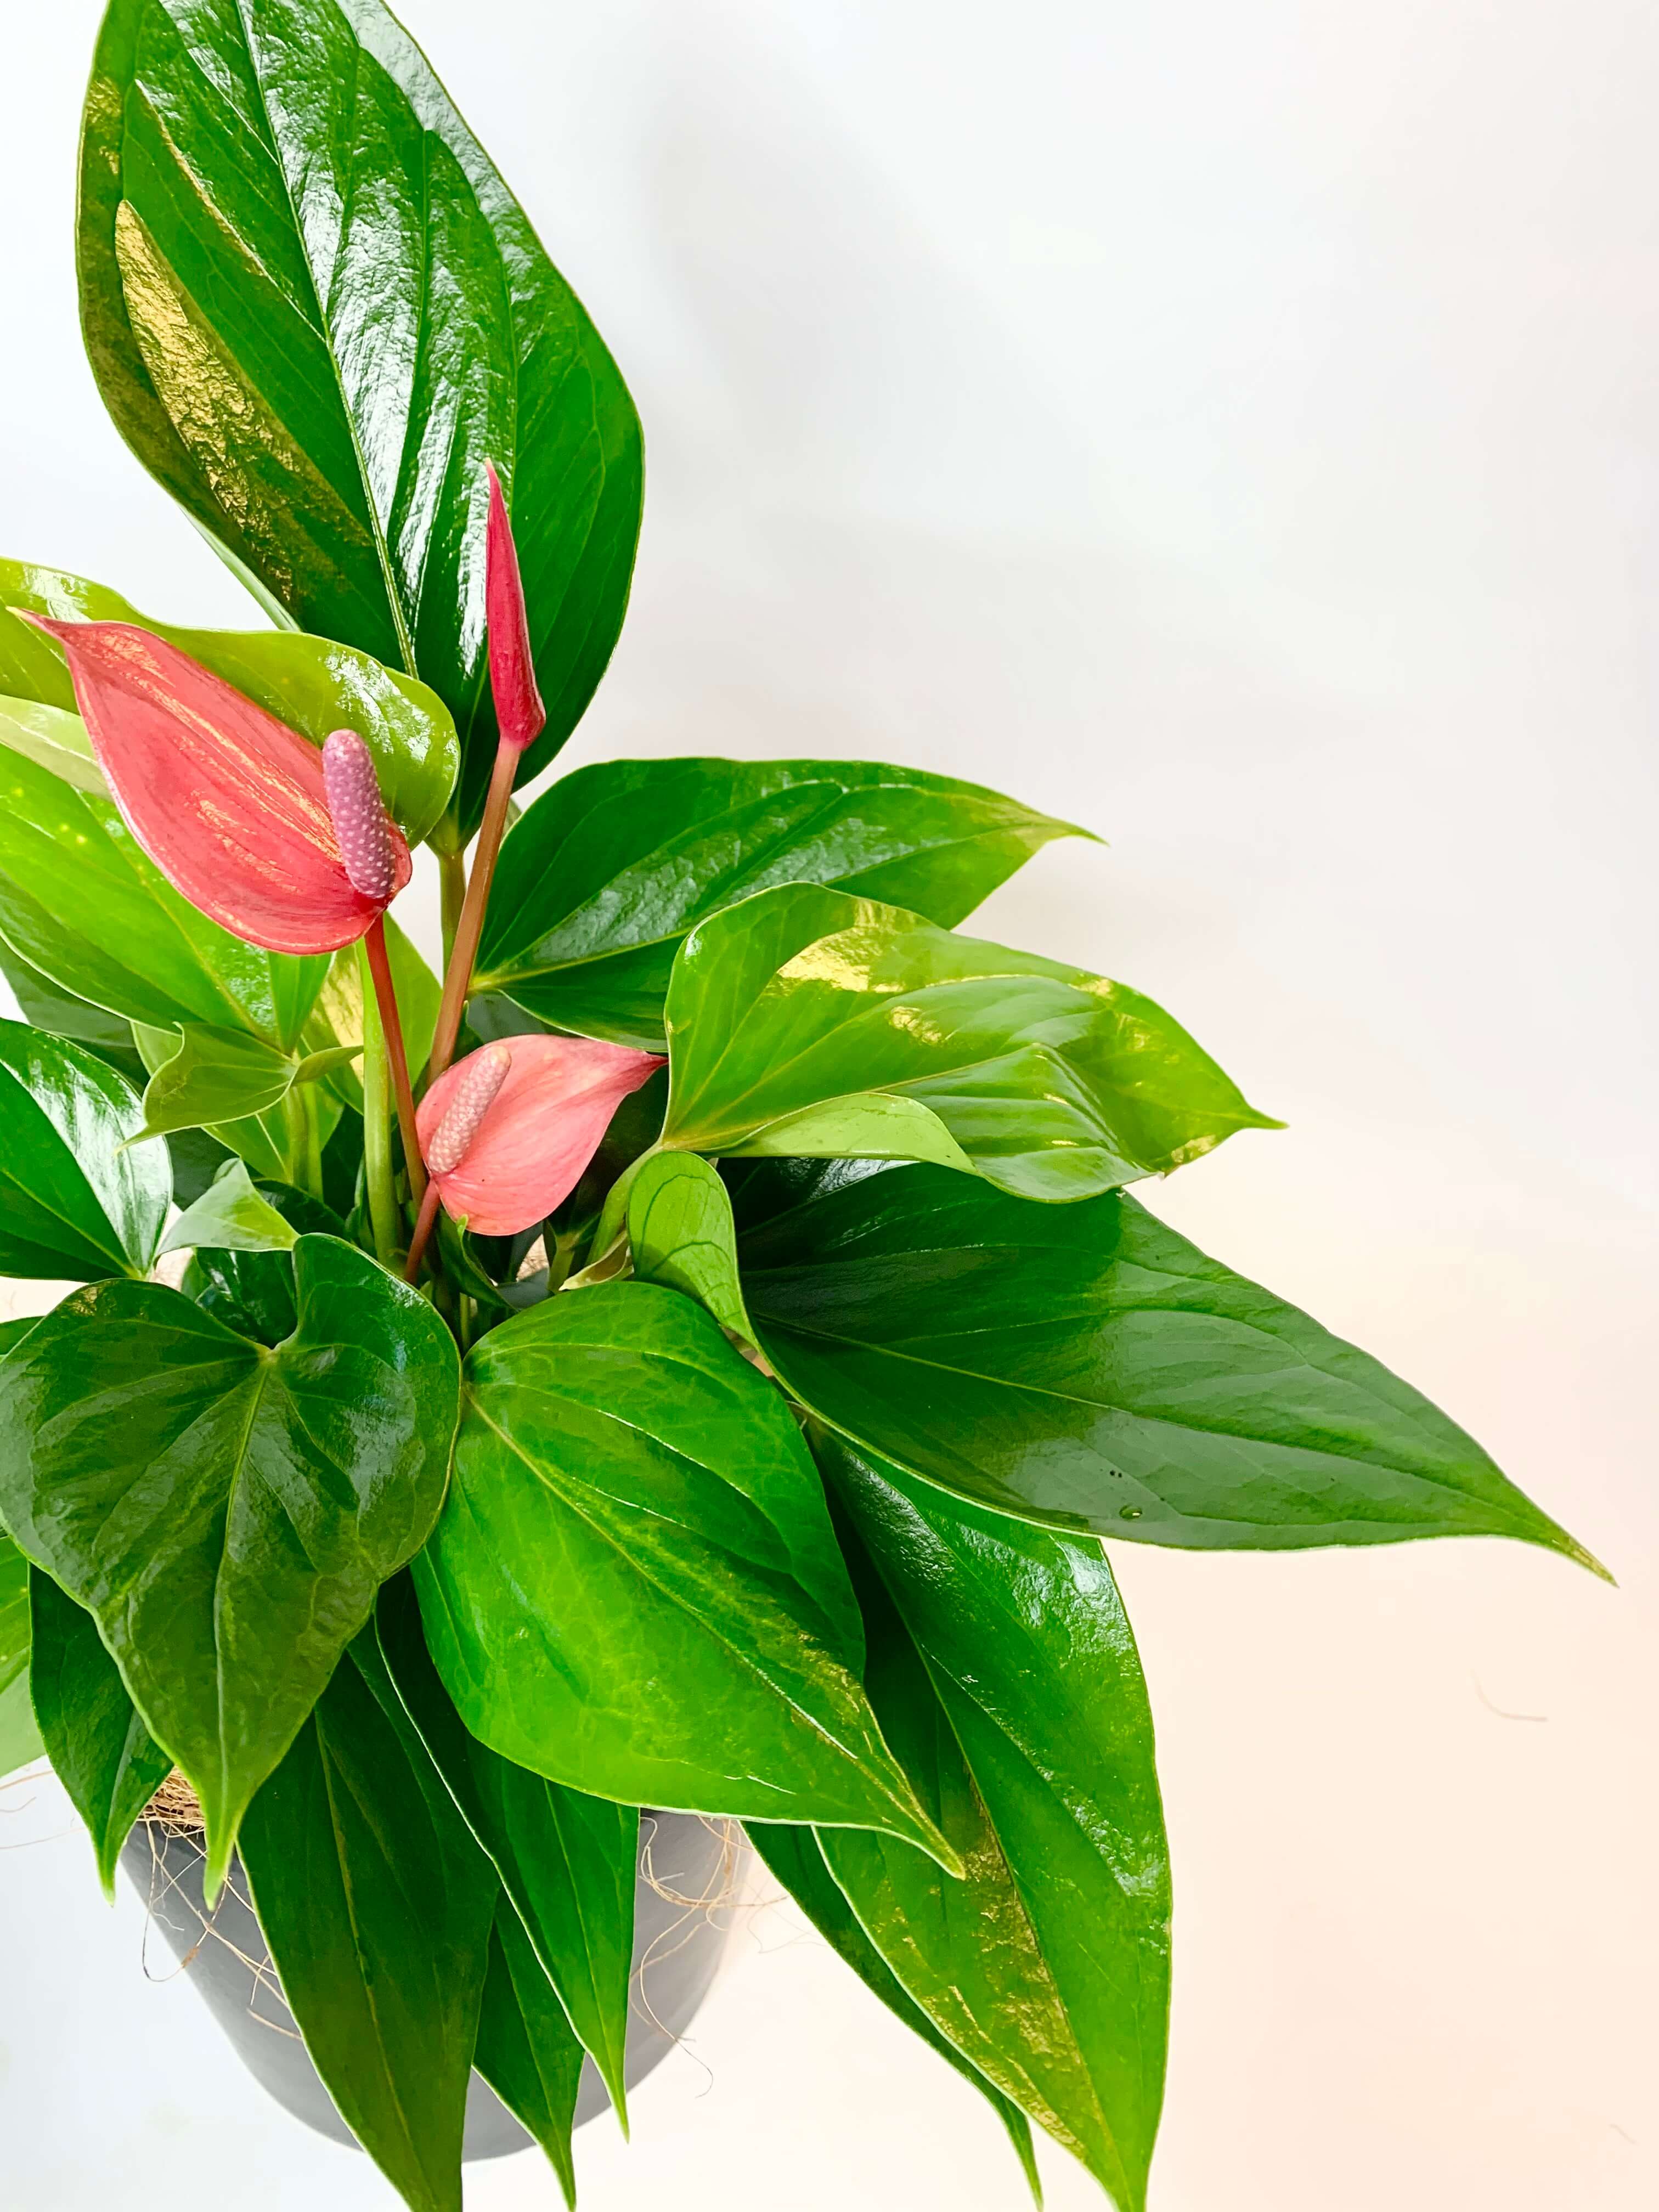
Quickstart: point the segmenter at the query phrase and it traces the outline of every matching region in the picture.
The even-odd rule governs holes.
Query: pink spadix
[[[659,1056],[600,1042],[562,1036],[535,1036],[486,1046],[449,1068],[430,1088],[416,1110],[420,1139],[433,1184],[447,1213],[481,1235],[513,1235],[544,1219],[569,1194],[593,1156],[617,1105],[665,1063]]]
[[[402,833],[380,812],[383,855],[372,873],[353,874],[334,816],[324,759],[314,745],[179,650],[131,623],[65,623],[25,615],[61,644],[94,750],[123,817],[143,851],[191,903],[242,939],[268,950],[297,955],[332,951],[362,939],[410,876],[410,854]],[[367,747],[361,748],[350,823],[369,835],[367,793],[374,775]]]
[[[364,896],[386,904],[397,889],[398,864],[373,759],[362,737],[343,728],[331,734],[322,748],[322,766],[326,800],[349,882]]]

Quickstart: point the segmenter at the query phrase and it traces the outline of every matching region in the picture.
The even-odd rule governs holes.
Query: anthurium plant
[[[0,1684],[7,1768],[45,1751],[90,1830],[104,1879],[159,1784],[177,1771],[200,1800],[210,1894],[240,1858],[288,2001],[341,2114],[415,2212],[459,2212],[463,2108],[475,2062],[570,2182],[570,2115],[586,2055],[621,2107],[639,1808],[730,1817],[855,1975],[989,2102],[1032,2179],[1032,2121],[1082,2161],[1123,2212],[1143,2205],[1164,2077],[1171,1894],[1146,1687],[1102,1540],[1249,1550],[1504,1534],[1593,1564],[1455,1424],[1372,1359],[1186,1241],[1132,1192],[1267,1121],[1171,1015],[1126,984],[963,933],[973,908],[1068,825],[968,782],[864,760],[631,759],[583,767],[520,802],[578,726],[622,627],[643,502],[641,428],[611,355],[423,58],[377,0],[112,0],[99,37],[83,121],[77,250],[83,332],[100,393],[130,447],[259,602],[243,632],[164,626],[105,586],[16,560],[0,566],[0,960],[27,1020],[0,1022],[0,1269],[78,1285],[44,1317],[6,1324],[0,1377]],[[420,846],[436,854],[447,959],[436,976],[392,918]]]

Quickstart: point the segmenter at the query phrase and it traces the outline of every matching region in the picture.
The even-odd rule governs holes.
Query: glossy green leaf
[[[441,1674],[468,1729],[506,1758],[593,1796],[671,1809],[877,1825],[935,1849],[938,1842],[877,1731],[860,1685],[861,1628],[814,1468],[783,1401],[692,1302],[652,1285],[625,1284],[561,1294],[488,1334],[468,1355],[453,1477],[439,1528],[415,1568],[428,1643]]]
[[[179,1033],[174,1051],[154,1073],[144,1095],[144,1130],[148,1135],[161,1135],[182,1127],[209,1127],[258,1115],[281,1103],[294,1085],[296,1064],[289,1055],[245,1032],[191,1024]]]
[[[1383,1366],[1269,1292],[1211,1260],[1126,1194],[1065,1207],[1036,1206],[933,1168],[868,1173],[780,1212],[741,1238],[744,1291],[763,1347],[790,1390],[841,1431],[930,1482],[1003,1513],[1135,1540],[1199,1548],[1282,1548],[1461,1534],[1510,1535],[1593,1564],[1566,1534],[1516,1489],[1468,1435]]]
[[[831,1948],[895,2015],[985,2097],[1009,2136],[1036,2204],[1043,2201],[1028,2122],[1021,2109],[997,2088],[934,2025],[931,2018],[912,1999],[866,1934],[825,1861],[823,1849],[812,1828],[750,1822],[744,1831],[760,1858]]]
[[[913,909],[940,925],[952,927],[1048,841],[1083,832],[975,785],[875,763],[806,761],[756,763],[690,758],[594,763],[556,783],[511,830],[503,845],[478,966],[478,989],[502,991],[531,1012],[561,1027],[649,1049],[662,1050],[664,1001],[676,949],[692,926],[751,894],[787,882],[830,884]]]
[[[484,660],[484,461],[493,458],[509,496],[548,729],[520,769],[533,775],[575,726],[606,665],[626,605],[642,494],[641,435],[630,398],[599,336],[415,45],[376,0],[269,0],[257,9],[188,5],[185,0],[113,0],[100,36],[83,121],[78,246],[83,333],[101,394],[131,447],[257,588],[304,629],[352,643],[420,677],[443,697],[462,732],[465,817],[476,821],[495,743]]]
[[[9,611],[21,607],[57,620],[129,622],[177,647],[319,747],[335,729],[349,726],[362,737],[374,760],[382,798],[412,845],[425,837],[443,814],[457,776],[459,748],[451,712],[429,688],[348,646],[287,629],[241,631],[189,629],[155,622],[113,591],[78,576],[25,562],[0,560],[0,690],[73,717],[76,702],[60,647]],[[93,779],[82,787],[107,793],[82,726],[78,737],[58,723],[46,722],[34,740],[69,757],[66,766],[41,752],[33,756],[70,781],[77,781],[74,761],[90,764]],[[4,706],[0,704],[0,742],[18,743],[6,732]]]
[[[4,1533],[0,1530],[0,1780],[40,1757],[45,1750],[33,1710],[28,1680],[31,1644],[29,1593],[30,1569],[26,1557]],[[0,1325],[5,1330],[26,1334],[31,1323]],[[9,1348],[1,1337],[0,1348]]]
[[[475,1837],[492,1860],[544,1973],[550,1980],[580,2041],[590,2051],[626,2127],[626,2097],[623,2069],[629,2011],[639,1827],[638,1809],[578,1793],[501,1757],[470,1734],[451,1701],[428,1651],[414,1589],[402,1576],[383,1590],[375,1617],[381,1650],[410,1716]]]
[[[874,1836],[824,1832],[823,1853],[870,1938],[914,1999],[977,2067],[1085,2162],[1125,2212],[1141,2208],[1162,2099],[1169,2010],[1170,1875],[1147,1698],[1132,1632],[1101,1548],[964,1507],[827,1439],[820,1456],[852,1522],[870,1648],[869,1690],[886,1731],[968,1868],[964,1882],[949,1882],[921,1856]]]
[[[413,2212],[461,2212],[461,2134],[499,1887],[386,1685],[376,1684],[378,1655],[369,1637],[363,1661],[349,1653],[244,1820],[241,1851],[257,1912],[288,2002],[324,2082],[348,2124]]]
[[[222,1876],[247,1802],[287,1749],[346,1644],[367,1619],[378,1587],[424,1541],[441,1499],[456,1407],[457,1363],[453,1340],[429,1305],[359,1251],[328,1237],[302,1237],[293,1253],[300,1321],[294,1334],[272,1351],[236,1334],[179,1293],[156,1284],[118,1281],[73,1293],[0,1364],[0,1515],[26,1553],[94,1613],[148,1728],[198,1790],[207,1820],[210,1887]]]
[[[161,1253],[203,1246],[237,1252],[290,1251],[300,1232],[255,1188],[244,1164],[239,1158],[228,1164],[207,1192],[173,1222],[159,1247]]]
[[[136,1046],[130,1022],[69,994],[21,958],[3,939],[0,939],[0,971],[10,987],[24,1018],[33,1027],[80,1044],[113,1067],[142,1093],[148,1074]]]
[[[185,1294],[235,1332],[272,1347],[282,1343],[299,1324],[293,1248],[240,1249],[228,1245],[199,1244],[195,1248],[179,1285]],[[334,1237],[346,1241],[344,1225],[328,1206],[278,1179],[255,1184],[256,1196],[298,1237],[303,1235]]]
[[[542,2148],[558,2177],[567,2208],[574,2212],[576,2194],[571,2136],[585,2053],[512,1905],[503,1899],[497,1906],[474,2060],[477,2069]]]
[[[63,1592],[50,1577],[33,1568],[29,1577],[32,1632],[30,1695],[44,1744],[55,1771],[90,1833],[105,1893],[113,1899],[115,1869],[122,1844],[143,1808],[170,1771],[172,1762],[149,1736],[91,1614]]]
[[[753,1344],[754,1331],[744,1308],[739,1279],[731,1201],[717,1171],[697,1154],[658,1152],[642,1160],[627,1194],[627,1225],[635,1276],[678,1291],[701,1304],[728,1334]]]
[[[678,955],[666,1001],[672,1075],[665,1144],[723,1155],[853,1156],[925,1159],[968,1170],[1029,1198],[1071,1200],[1196,1159],[1242,1127],[1270,1127],[1186,1033],[1153,1003],[1115,983],[1031,956],[952,934],[912,914],[835,890],[786,884],[700,922]]]
[[[327,971],[327,956],[300,957],[265,951],[237,939],[188,904],[143,854],[112,803],[79,791],[16,751],[0,752],[0,934],[31,966],[70,994],[135,1023],[166,1029],[195,1022],[247,1030],[284,1049],[295,1042]]]
[[[30,759],[75,788],[108,798],[108,785],[94,756],[86,726],[76,712],[24,698],[0,696],[0,744]],[[15,619],[0,605],[0,631]],[[0,669],[0,691],[3,691],[4,672]]]
[[[143,1121],[137,1099],[124,1079],[89,1051],[21,1024],[0,1020],[0,1271],[10,1276],[87,1281],[117,1275],[143,1276],[152,1263],[171,1193],[171,1170],[164,1145],[137,1142]]]

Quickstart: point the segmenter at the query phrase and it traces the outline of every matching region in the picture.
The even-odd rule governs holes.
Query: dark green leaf
[[[141,1092],[148,1076],[135,1044],[130,1023],[69,994],[31,966],[0,939],[0,969],[15,995],[24,1018],[33,1027],[79,1043],[113,1066]]]
[[[299,957],[262,951],[231,935],[183,900],[143,853],[112,802],[76,790],[20,754],[0,752],[0,933],[24,960],[65,992],[130,1021],[166,1030],[194,1022],[248,1030],[285,1050],[296,1041],[328,968],[326,956]]]
[[[1269,1127],[1188,1035],[1154,1004],[1121,985],[1031,956],[952,934],[914,915],[831,890],[786,884],[700,922],[678,955],[666,1001],[672,1082],[664,1142],[684,1149],[729,1155],[851,1156],[926,1159],[967,1170],[1030,1199],[1074,1200],[1195,1160],[1242,1127]]]
[[[1297,1310],[1206,1256],[1126,1194],[1065,1207],[1035,1206],[934,1168],[868,1173],[775,1215],[742,1240],[744,1295],[764,1350],[790,1391],[844,1434],[946,1490],[1006,1514],[1143,1541],[1200,1548],[1280,1548],[1485,1533],[1536,1542],[1591,1565],[1578,1546],[1510,1484],[1469,1437],[1406,1383]]]
[[[50,1577],[33,1568],[29,1577],[33,1639],[30,1668],[30,1694],[45,1747],[56,1772],[91,1835],[105,1893],[113,1898],[115,1867],[122,1844],[139,1815],[170,1770],[171,1761],[148,1734],[91,1614],[63,1592]]]
[[[285,1756],[246,1811],[241,1849],[255,1905],[285,1996],[325,2084],[349,2126],[414,2212],[461,2212],[461,2133],[499,1887],[491,1867],[465,1827],[379,1668],[372,1636],[363,1662],[347,1655]]]
[[[299,1327],[273,1351],[246,1340],[166,1286],[122,1280],[72,1294],[0,1364],[0,1514],[27,1555],[93,1612],[148,1728],[196,1787],[207,1817],[210,1891],[217,1890],[247,1802],[284,1753],[346,1645],[367,1619],[377,1589],[425,1540],[441,1498],[457,1401],[454,1342],[429,1305],[361,1253],[329,1237],[302,1237],[294,1250]]]
[[[939,2030],[908,1995],[866,1936],[828,1866],[816,1833],[811,1828],[750,1822],[745,1831],[758,1856],[839,1956],[896,2017],[983,2095],[1006,2130],[1037,2205],[1042,2201],[1029,2124],[1023,2112],[998,2089]]]
[[[362,737],[374,757],[384,803],[414,844],[425,837],[444,812],[455,781],[459,750],[450,712],[428,687],[344,645],[287,629],[243,631],[186,629],[154,622],[118,593],[78,576],[19,562],[0,561],[0,692],[44,703],[46,714],[65,715],[65,720],[0,733],[0,739],[30,751],[29,738],[50,749],[30,753],[66,780],[106,796],[108,791],[82,724],[78,736],[65,723],[77,720],[75,696],[60,647],[8,610],[21,607],[57,620],[129,622],[173,644],[319,747],[335,729],[349,726]]]
[[[639,1829],[638,1809],[570,1790],[496,1754],[469,1733],[444,1688],[426,1646],[414,1589],[404,1576],[383,1590],[375,1617],[381,1650],[408,1712],[472,1832],[495,1866],[512,1905],[582,2045],[590,2051],[626,2126],[624,2069]]]
[[[676,948],[693,925],[755,892],[784,883],[825,884],[907,907],[947,927],[957,924],[1048,841],[1083,832],[975,785],[876,763],[809,761],[754,763],[691,758],[594,763],[554,785],[511,830],[503,846],[478,966],[478,989],[502,991],[534,1014],[559,1026],[648,1049],[662,1050],[664,1001]]]
[[[289,1249],[260,1251],[204,1244],[196,1249],[179,1285],[185,1294],[236,1333],[274,1347],[292,1334],[298,1322],[294,1262]],[[256,1195],[298,1235],[344,1237],[343,1224],[331,1209],[292,1186],[274,1180],[256,1186]]]
[[[642,1162],[628,1192],[627,1224],[635,1276],[695,1297],[729,1334],[753,1344],[754,1332],[744,1306],[730,1200],[716,1170],[696,1153],[655,1152]]]
[[[935,1849],[937,1844],[875,1727],[860,1686],[862,1631],[815,1470],[784,1403],[697,1306],[665,1289],[629,1283],[560,1295],[491,1332],[469,1353],[453,1478],[439,1528],[415,1569],[429,1645],[465,1725],[504,1757],[592,1795],[673,1809],[877,1825]]]
[[[474,2063],[479,2073],[543,2148],[557,2175],[567,2206],[574,2212],[576,2196],[571,2136],[585,2054],[512,1906],[504,1899],[497,1906]]]
[[[15,1277],[80,1280],[145,1273],[153,1261],[171,1190],[170,1164],[164,1145],[135,1142],[143,1124],[139,1102],[124,1078],[83,1048],[19,1024],[0,1019],[0,1271]]]
[[[578,721],[610,656],[626,605],[642,494],[641,434],[628,392],[593,327],[413,43],[375,0],[276,0],[257,9],[185,6],[181,0],[114,0],[100,33],[83,122],[78,252],[83,332],[101,394],[132,450],[264,594],[307,631],[351,641],[431,684],[454,714],[463,739],[465,817],[476,821],[495,746],[483,623],[484,460],[493,459],[509,492],[548,729],[520,769],[533,775]]]
[[[875,1565],[859,1573],[870,1645],[869,1689],[884,1727],[968,1868],[964,1882],[950,1883],[921,1855],[872,1836],[824,1832],[823,1855],[870,1937],[912,1996],[973,2063],[1085,2162],[1126,2212],[1139,2212],[1162,2101],[1169,2003],[1170,1877],[1148,1704],[1132,1633],[1101,1548],[961,1506],[830,1442],[821,1455],[842,1500]]]

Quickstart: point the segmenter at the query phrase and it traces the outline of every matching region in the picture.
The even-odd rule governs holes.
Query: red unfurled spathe
[[[545,726],[546,716],[535,678],[526,605],[514,543],[501,489],[494,466],[486,463],[489,488],[489,513],[486,550],[486,607],[489,674],[501,740],[515,751],[523,751]]]
[[[392,879],[385,897],[368,896],[349,880],[329,807],[321,755],[316,747],[185,653],[131,623],[66,623],[27,617],[62,644],[91,744],[121,813],[143,851],[191,903],[236,936],[267,950],[299,955],[331,951],[358,940],[410,877],[409,847],[395,824],[387,821]]]
[[[432,1086],[418,1108],[417,1124],[423,1156],[447,1212],[479,1235],[513,1235],[544,1219],[570,1194],[592,1157],[618,1104],[665,1063],[659,1056],[601,1042],[562,1036],[533,1036],[502,1041],[454,1063]],[[494,1078],[504,1050],[511,1058],[454,1167],[441,1169],[436,1161],[453,1156],[435,1143],[452,1105]],[[477,1066],[488,1054],[487,1074]]]

